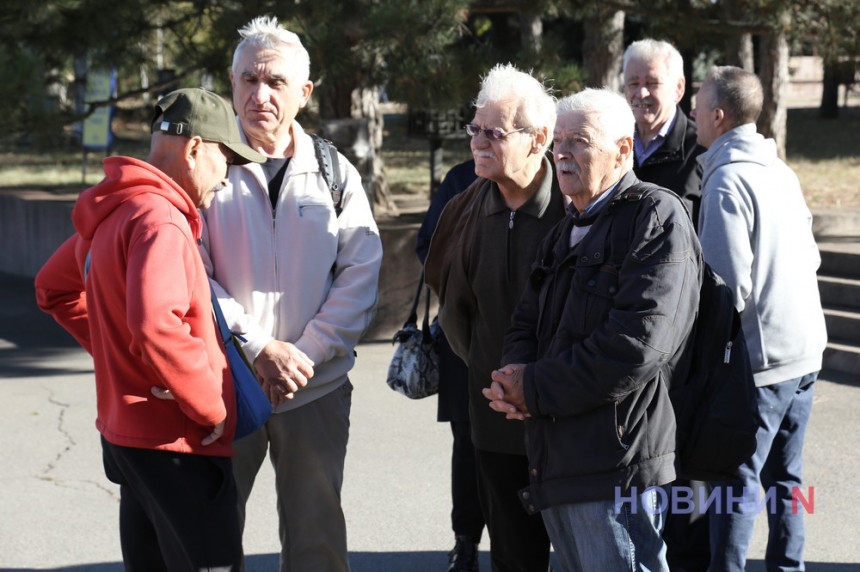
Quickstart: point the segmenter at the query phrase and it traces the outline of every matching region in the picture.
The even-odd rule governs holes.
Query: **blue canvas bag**
[[[236,408],[237,422],[234,440],[239,439],[255,431],[264,425],[272,413],[272,406],[268,398],[263,391],[251,365],[248,361],[237,339],[237,335],[232,333],[226,323],[222,310],[213,289],[212,294],[212,302],[216,320],[225,348],[234,383],[236,398]]]

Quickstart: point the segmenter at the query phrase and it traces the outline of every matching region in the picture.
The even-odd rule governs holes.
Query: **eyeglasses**
[[[487,138],[495,140],[501,140],[507,136],[514,133],[523,131],[530,128],[526,127],[516,129],[506,132],[499,128],[483,129],[474,124],[468,124],[464,126],[468,135],[474,138],[483,132]]]

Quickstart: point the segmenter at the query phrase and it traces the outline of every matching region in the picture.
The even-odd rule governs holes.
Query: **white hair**
[[[683,59],[679,51],[671,44],[665,41],[647,38],[634,42],[629,45],[624,54],[622,68],[622,74],[625,73],[627,66],[630,61],[662,61],[665,65],[670,81],[677,80],[684,78]]]
[[[233,58],[232,71],[235,76],[240,51],[247,47],[254,47],[260,49],[270,49],[278,52],[289,62],[293,65],[300,76],[300,81],[307,81],[310,76],[310,57],[298,36],[280,25],[276,17],[259,16],[237,31],[242,38],[234,52]]]
[[[549,133],[544,150],[549,146],[556,121],[556,106],[551,87],[547,87],[530,74],[519,70],[510,63],[495,65],[482,80],[481,88],[474,103],[476,108],[482,108],[488,105],[513,98],[518,103],[515,117],[516,127],[546,127]]]
[[[635,131],[635,118],[629,104],[623,96],[611,89],[607,88],[596,89],[587,88],[582,91],[564,98],[557,103],[557,115],[561,117],[572,113],[577,113],[589,116],[592,125],[597,129],[603,145],[607,147],[614,146],[623,138],[628,137],[632,139]],[[632,151],[629,158],[628,167],[632,168],[633,162]]]

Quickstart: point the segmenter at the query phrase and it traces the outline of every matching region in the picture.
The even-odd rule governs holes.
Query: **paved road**
[[[94,425],[95,410],[91,360],[50,319],[36,311],[29,281],[0,275],[0,471],[0,570],[70,570],[80,572],[122,571],[117,527],[118,491],[103,475],[98,437]],[[356,572],[414,571],[443,571],[452,540],[449,524],[449,455],[451,440],[447,425],[435,423],[435,399],[411,401],[389,390],[383,381],[392,350],[390,343],[365,343],[358,347],[351,434],[343,496],[350,538],[352,568]],[[856,475],[860,474],[860,424],[856,411],[860,398],[860,385],[829,377],[817,384],[815,406],[806,449],[808,484],[815,487],[815,514],[808,516],[808,572],[860,572],[860,531],[853,502],[860,498]],[[272,470],[262,470],[250,502],[245,543],[249,572],[277,570],[277,521],[275,515]],[[752,551],[751,571],[763,570],[764,534],[759,525]],[[483,541],[482,570],[488,570],[487,540]]]

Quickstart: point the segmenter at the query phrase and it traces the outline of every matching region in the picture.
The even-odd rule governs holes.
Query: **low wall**
[[[398,218],[379,222],[380,235],[383,247],[383,257],[379,281],[379,303],[376,316],[365,336],[364,340],[390,340],[407,319],[421,272],[421,265],[415,253],[415,245],[422,215],[412,214],[404,215]],[[422,315],[420,307],[418,315]]]
[[[22,190],[0,190],[0,272],[18,276],[32,278],[62,242],[75,232],[70,217],[77,194],[52,194],[44,191]],[[376,317],[365,335],[365,340],[389,340],[407,318],[421,269],[414,250],[417,233],[423,214],[418,213],[381,221],[379,225],[384,254],[379,283],[379,304]]]
[[[33,278],[44,263],[63,241],[75,232],[71,220],[71,213],[77,194],[52,194],[44,191],[22,190],[0,190],[0,272]]]
[[[41,191],[23,190],[0,190],[0,272],[32,278],[59,245],[74,232],[70,216],[76,194],[53,194]],[[379,228],[384,252],[379,282],[379,303],[376,317],[366,333],[364,340],[390,340],[407,319],[421,269],[414,251],[415,243],[423,212],[405,214],[395,218],[379,220]],[[820,240],[860,236],[860,212],[827,210],[815,212],[813,230]]]

